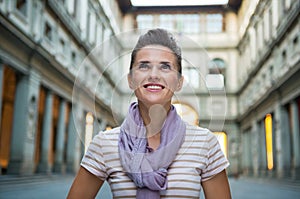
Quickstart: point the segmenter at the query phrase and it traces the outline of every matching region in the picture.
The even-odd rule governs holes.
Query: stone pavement
[[[51,199],[55,198],[56,199],[65,198],[74,178],[74,175],[48,175],[20,176],[0,176],[0,199]],[[265,179],[241,178],[238,179],[230,178],[230,183],[233,199],[282,199],[300,199],[300,181],[286,181]],[[112,197],[111,193],[110,193],[108,184],[104,184],[104,185],[98,194],[97,199],[111,199]],[[202,193],[201,198],[204,198]]]

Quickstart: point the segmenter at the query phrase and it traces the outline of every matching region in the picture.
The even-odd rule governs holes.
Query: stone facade
[[[94,134],[101,130],[119,125],[127,111],[128,104],[134,100],[132,91],[128,88],[126,76],[128,72],[130,51],[144,27],[169,27],[177,37],[183,50],[183,72],[186,77],[183,90],[174,96],[174,103],[184,104],[192,109],[197,114],[198,125],[209,128],[215,132],[222,132],[226,134],[227,156],[231,164],[228,170],[229,175],[247,175],[276,177],[299,178],[300,158],[299,120],[300,104],[300,74],[299,15],[300,5],[299,1],[283,0],[243,0],[238,10],[227,8],[215,9],[213,13],[206,9],[189,13],[180,12],[152,13],[134,12],[122,13],[118,8],[117,1],[76,0],[22,1],[0,1],[0,104],[1,108],[0,157],[2,173],[12,173],[25,174],[29,173],[76,172],[87,144]],[[268,169],[270,153],[267,149],[266,116],[272,117],[272,167]],[[93,128],[87,127],[87,115],[93,115]],[[178,18],[170,16],[174,13]],[[187,22],[195,23],[189,26]]]

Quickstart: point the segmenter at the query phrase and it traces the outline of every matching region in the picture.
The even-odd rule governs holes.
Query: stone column
[[[63,159],[64,153],[65,135],[66,127],[65,123],[66,119],[66,103],[64,99],[62,99],[60,103],[59,112],[58,124],[57,128],[56,147],[55,156],[54,171],[57,172],[63,172],[64,174],[64,164]]]
[[[232,124],[225,125],[226,129],[225,127],[226,132],[228,132],[228,158],[230,162],[230,166],[227,170],[229,175],[233,175],[236,177],[238,177],[241,167],[241,162],[239,158],[241,156],[240,145],[241,147],[240,138],[241,134],[238,127],[236,123],[232,123]]]
[[[243,146],[242,153],[242,165],[243,173],[246,175],[250,175],[253,167],[252,166],[252,158],[251,135],[251,131],[249,130],[247,130],[243,133],[242,138],[242,148]]]
[[[292,163],[293,169],[292,173],[293,177],[298,178],[300,178],[300,138],[299,133],[300,135],[299,128],[299,115],[297,102],[294,99],[291,103],[291,121],[292,127],[291,125],[293,148],[292,147],[293,154],[293,158]]]
[[[286,139],[284,132],[284,131],[288,131],[288,127],[284,116],[283,108],[280,103],[281,102],[277,101],[275,107],[275,115],[274,113],[275,120],[273,124],[274,124],[275,128],[274,127],[275,135],[274,139],[275,145],[276,146],[272,149],[275,150],[275,151],[273,159],[274,159],[274,165],[276,169],[276,174],[278,178],[282,178],[284,175],[284,168],[286,164],[286,160],[285,156],[287,155],[285,147],[288,147],[284,144]]]
[[[265,176],[266,175],[267,165],[266,147],[266,138],[265,125],[264,120],[262,120],[260,121],[259,130],[259,145],[260,163],[259,162],[260,174],[261,176]],[[274,143],[274,140],[273,141]]]
[[[281,177],[285,177],[290,176],[291,171],[292,153],[291,132],[290,120],[289,113],[288,109],[286,107],[282,107],[281,129],[282,135],[281,140],[283,156],[282,158],[283,164],[283,176]]]
[[[46,96],[43,122],[42,133],[41,138],[42,136],[41,145],[41,152],[40,161],[38,167],[38,172],[47,173],[51,173],[52,167],[52,165],[50,165],[49,158],[50,151],[51,149],[50,142],[52,134],[52,124],[53,104],[53,95],[51,91],[47,91]]]
[[[13,174],[32,174],[34,171],[34,160],[35,138],[36,131],[37,109],[37,103],[39,95],[40,78],[39,74],[32,70],[28,76],[19,76],[16,88],[14,107],[13,126],[12,131],[11,146],[10,159],[8,167],[8,173]]]
[[[77,170],[79,169],[80,163],[82,156],[82,151],[81,153],[82,144],[80,143],[84,142],[84,138],[83,137],[84,133],[84,129],[82,124],[82,120],[83,112],[78,104],[75,108],[73,105],[71,112],[70,110],[69,118],[67,148],[67,163],[66,168],[67,172],[73,173],[78,171]]]
[[[259,173],[258,174],[259,168],[259,140],[258,127],[257,122],[258,121],[254,120],[252,122],[252,140],[253,141],[252,144],[251,149],[252,147],[252,155],[253,159],[252,163],[253,167],[253,173],[255,177],[257,177]]]

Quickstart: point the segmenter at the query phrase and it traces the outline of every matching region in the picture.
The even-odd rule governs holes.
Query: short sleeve
[[[107,177],[106,166],[104,160],[102,151],[101,146],[101,131],[99,134],[94,137],[87,150],[87,151],[82,159],[81,164],[81,166],[100,179],[104,181]]]
[[[216,136],[213,133],[209,132],[207,138],[206,142],[208,151],[207,153],[206,160],[206,166],[202,171],[201,178],[202,176],[202,181],[204,181],[208,180],[214,176],[222,171],[229,166],[229,163],[222,150]]]

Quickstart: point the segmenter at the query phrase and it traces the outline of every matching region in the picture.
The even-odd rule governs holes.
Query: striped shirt
[[[228,167],[229,163],[222,152],[216,136],[207,129],[187,124],[185,139],[173,162],[168,169],[167,179],[168,181],[167,189],[160,192],[161,198],[200,198],[201,182],[209,179],[223,170]],[[123,170],[120,162],[118,150],[118,141],[120,129],[119,127],[105,132],[101,132],[95,136],[82,160],[81,165],[90,172],[104,181],[106,180],[110,185],[112,192],[114,198],[136,198],[136,186]]]

